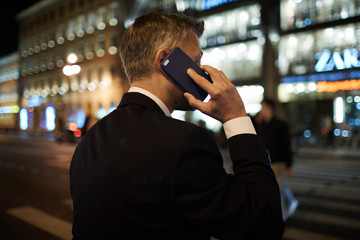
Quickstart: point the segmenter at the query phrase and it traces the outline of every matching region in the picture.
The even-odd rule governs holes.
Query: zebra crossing
[[[27,223],[42,230],[42,231],[46,232],[63,240],[72,240],[72,233],[71,231],[72,227],[71,223],[56,217],[45,212],[39,209],[35,208],[31,206],[25,205],[26,206],[14,207],[16,208],[7,209],[6,213]]]
[[[283,240],[309,240],[313,239],[317,240],[352,239],[360,239],[360,154],[358,156],[337,155],[324,151],[316,155],[313,154],[296,156],[294,160],[293,172],[293,176],[289,178],[289,184],[299,202],[298,208],[294,215],[286,221],[286,227]]]

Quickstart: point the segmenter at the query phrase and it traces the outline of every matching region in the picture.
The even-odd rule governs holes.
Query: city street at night
[[[172,117],[207,129],[215,136],[224,160],[223,166],[228,173],[234,173],[226,146],[233,146],[228,136],[248,140],[238,133],[254,133],[266,139],[276,178],[281,190],[285,228],[282,240],[360,240],[360,0],[101,0],[29,0],[0,2],[3,41],[0,45],[0,240],[72,240],[73,206],[70,190],[70,165],[75,148],[84,136],[92,141],[81,145],[75,157],[72,172],[72,186],[76,216],[74,235],[108,239],[105,235],[136,239],[157,239],[154,235],[167,233],[162,239],[198,237],[194,232],[204,233],[198,223],[204,220],[214,235],[239,236],[236,232],[267,235],[263,239],[281,238],[282,228],[276,185],[269,168],[259,172],[264,177],[251,177],[247,195],[233,187],[220,187],[212,174],[209,154],[215,145],[207,145],[206,137],[194,134],[182,138],[180,134],[192,133],[191,127],[183,131],[162,117],[163,122],[149,115],[153,107]],[[173,61],[174,75],[166,67],[176,48],[181,48],[189,64],[182,66],[183,60]],[[211,79],[210,83],[192,75],[189,66],[194,69],[200,66]],[[201,92],[205,103],[190,98],[181,91],[192,93],[191,88]],[[245,198],[248,203],[246,212],[238,222],[237,210]],[[241,151],[250,140],[233,149],[243,154],[257,154],[262,151]],[[153,196],[150,185],[166,197],[163,203]],[[192,162],[187,170],[188,154],[204,172],[205,180]],[[223,174],[221,166],[216,165],[220,177],[233,178]],[[180,210],[184,219],[170,213]],[[183,186],[200,187],[186,192]],[[240,170],[245,171],[255,163],[251,162]],[[244,183],[245,174],[234,180]],[[144,163],[135,161],[134,151]],[[247,114],[251,120],[237,118]],[[170,141],[184,139],[184,144]],[[195,202],[182,212],[188,202]],[[180,164],[168,161],[179,158]],[[191,107],[195,111],[178,111]],[[117,228],[125,223],[133,226]],[[144,234],[137,238],[133,233]]]
[[[29,240],[34,239],[50,240],[63,239],[71,239],[72,206],[69,188],[69,169],[71,157],[75,147],[73,143],[59,143],[55,141],[37,137],[33,138],[26,135],[0,135],[0,239],[4,240],[21,239]],[[360,161],[360,151],[348,149],[336,150],[306,148],[296,155],[293,176],[288,180],[299,202],[299,207],[293,216],[287,221],[285,233],[283,239],[325,240],[346,239],[359,239],[360,233]]]
[[[69,143],[60,143],[30,138],[24,139],[6,136],[0,136],[0,239],[4,240],[23,239],[41,239],[45,240],[58,239],[71,239],[72,206],[69,187],[69,169],[71,157],[75,147],[76,146]]]

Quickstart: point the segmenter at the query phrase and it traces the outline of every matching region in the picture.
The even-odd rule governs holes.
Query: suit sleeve
[[[222,159],[215,142],[204,129],[195,128],[179,148],[178,158],[174,163],[173,169],[172,190],[173,203],[178,213],[181,217],[207,232],[212,236],[222,239],[281,239],[284,227],[281,211],[279,192],[276,180],[270,167],[266,149],[258,136],[250,134],[237,135],[229,139],[230,154],[233,162],[235,175],[226,174],[222,165]]]

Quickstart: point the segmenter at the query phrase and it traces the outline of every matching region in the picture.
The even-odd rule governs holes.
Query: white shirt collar
[[[127,91],[130,92],[137,92],[142,94],[152,99],[162,110],[164,112],[166,116],[171,117],[171,113],[164,103],[157,97],[155,95],[148,91],[142,88],[136,87],[129,87],[131,88]]]

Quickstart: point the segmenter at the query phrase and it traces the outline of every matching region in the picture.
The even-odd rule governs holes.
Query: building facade
[[[84,128],[86,119],[99,119],[117,106],[123,94],[128,88],[128,83],[121,69],[121,65],[118,53],[118,42],[120,34],[124,28],[124,23],[129,3],[125,1],[109,0],[42,0],[17,15],[20,25],[19,51],[20,55],[19,64],[19,104],[20,108],[19,126],[22,131],[39,132],[53,132],[58,130],[62,131],[66,129],[75,130]],[[78,67],[78,72],[69,73],[65,70],[71,68],[74,64]],[[69,59],[69,54],[74,59]]]
[[[205,31],[200,41],[204,53],[202,63],[210,65],[222,70],[239,90],[246,104],[248,113],[254,116],[260,109],[260,102],[266,95],[279,103],[280,114],[289,124],[294,135],[298,134],[306,138],[309,144],[323,144],[334,137],[340,142],[357,145],[360,125],[360,3],[356,0],[260,0],[256,1],[240,0],[161,0],[157,1],[143,0],[128,1],[112,0],[44,0],[17,15],[21,25],[19,44],[19,104],[20,109],[19,126],[24,131],[51,132],[74,123],[78,129],[83,127],[86,117],[101,118],[117,105],[122,95],[128,89],[128,84],[120,68],[120,62],[117,52],[118,38],[125,27],[129,26],[136,17],[150,11],[179,12],[205,21]],[[222,124],[197,112],[192,113],[174,112],[174,117],[195,122],[205,120],[207,126],[216,132],[220,130]],[[80,73],[64,75],[63,68],[77,64],[81,69]],[[75,53],[77,62],[67,61],[67,56],[71,53]]]
[[[302,131],[309,144],[359,146],[360,113],[360,2],[356,0],[333,0],[321,1],[299,0],[281,0],[281,35],[278,50],[278,62],[281,79],[278,92],[279,99],[286,107],[287,115],[294,131]]]
[[[17,86],[19,75],[19,56],[17,51],[13,53],[0,58],[0,132],[5,131],[14,131],[17,127],[19,108],[18,103],[18,99]]]

